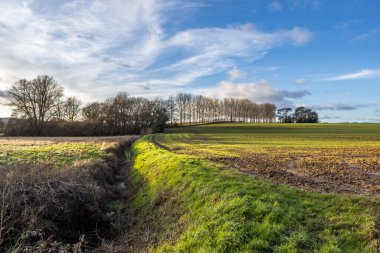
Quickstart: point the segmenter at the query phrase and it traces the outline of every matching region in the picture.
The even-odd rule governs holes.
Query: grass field
[[[354,171],[360,174],[369,176],[371,180],[377,180],[380,136],[379,125],[271,125],[223,124],[171,129],[171,133],[147,136],[139,140],[133,147],[134,167],[132,171],[132,179],[137,192],[132,205],[138,217],[125,243],[131,252],[379,252],[379,213],[378,186],[369,182],[356,182],[354,177],[346,181],[343,170]],[[324,193],[320,191],[343,192],[347,194]],[[289,187],[281,182],[297,187]],[[305,191],[304,187],[315,191]],[[307,161],[313,159],[313,163]]]
[[[59,167],[67,165],[71,165],[77,162],[93,161],[103,159],[106,155],[105,149],[116,146],[121,137],[90,137],[92,138],[84,137],[28,137],[6,138],[4,137],[0,139],[0,166],[12,165],[26,163],[50,165],[54,167]]]

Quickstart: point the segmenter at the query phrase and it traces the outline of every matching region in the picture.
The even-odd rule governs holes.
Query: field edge
[[[368,198],[355,196],[340,196],[333,194],[321,194],[305,192],[287,187],[273,184],[264,180],[248,177],[237,171],[223,169],[214,163],[184,155],[175,154],[154,144],[151,135],[140,138],[132,147],[134,162],[132,173],[133,184],[139,188],[131,206],[135,212],[135,223],[133,231],[125,240],[131,252],[141,251],[162,252],[206,252],[211,250],[215,252],[247,252],[254,250],[262,252],[377,252],[378,248],[376,225],[376,203]]]

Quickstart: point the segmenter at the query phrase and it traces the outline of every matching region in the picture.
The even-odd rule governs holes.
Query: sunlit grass
[[[99,160],[105,157],[106,155],[105,149],[117,144],[115,141],[109,140],[86,139],[80,138],[76,139],[68,138],[61,138],[57,140],[46,138],[29,138],[5,139],[0,139],[0,165],[9,165],[26,163],[37,164],[43,164],[50,165],[54,167],[59,167],[72,164],[83,161],[92,161]]]
[[[214,124],[172,129],[168,133],[157,136],[155,140],[177,153],[193,155],[206,158],[237,157],[241,156],[250,157],[259,155],[273,161],[296,160],[303,166],[303,160],[311,158],[323,168],[333,167],[342,164],[350,164],[361,169],[380,172],[380,124],[265,124],[231,123],[229,124]]]
[[[192,155],[176,154],[156,146],[150,141],[150,137],[146,137],[135,143],[133,150],[135,164],[132,173],[134,185],[140,186],[132,206],[139,214],[134,230],[130,237],[132,244],[137,244],[135,252],[310,252],[376,252],[375,223],[378,213],[378,203],[374,200],[356,196],[341,196],[333,194],[320,194],[303,191],[247,176],[236,170],[223,169],[218,165]],[[180,140],[188,140],[183,145],[193,145],[187,135],[179,135]],[[172,145],[177,145],[174,141],[170,140]],[[150,242],[147,238],[153,238]]]

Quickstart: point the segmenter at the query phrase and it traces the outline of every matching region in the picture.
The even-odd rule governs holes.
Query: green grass
[[[138,215],[133,229],[128,240],[135,252],[312,252],[377,252],[375,234],[375,223],[378,213],[378,201],[356,196],[310,193],[247,176],[236,170],[222,169],[222,167],[193,155],[176,154],[161,148],[151,142],[151,136],[145,136],[133,145],[134,166],[132,172],[133,185],[139,188],[133,202],[133,208]],[[235,127],[224,129],[211,125],[190,129],[199,133],[203,131],[223,139],[224,131],[229,132],[226,136],[244,134]],[[186,140],[185,145],[194,141],[204,144],[207,140],[200,138],[193,140],[188,134],[177,136]],[[281,135],[287,135],[286,129],[275,130]],[[369,135],[376,139],[380,137],[374,130]],[[262,129],[261,135],[270,128],[269,124]],[[189,132],[189,128],[182,128],[178,132]]]
[[[2,141],[0,148],[0,165],[10,165],[23,163],[42,164],[46,164],[55,167],[61,167],[67,165],[71,165],[77,162],[84,161],[92,161],[99,160],[105,157],[106,153],[103,147],[103,142],[85,141],[62,141],[58,142],[44,141],[39,140],[35,141],[28,139],[22,140],[21,138],[16,140]]]
[[[347,147],[356,147],[361,146],[374,147],[378,147],[380,143],[380,124],[262,124],[240,123],[226,123],[224,124],[215,124],[178,128],[169,129],[168,133],[173,133],[174,142],[182,142],[177,140],[181,138],[186,142],[195,142],[196,144],[203,143],[191,135],[195,134],[210,138],[208,141],[217,144],[240,144],[238,145],[253,144],[264,147],[271,146],[275,146],[290,147],[294,146],[305,147],[338,147],[342,146]],[[169,141],[171,137],[165,136]]]
[[[380,167],[380,124],[260,124],[238,123],[227,123],[225,124],[213,124],[170,129],[168,133],[156,136],[156,140],[170,149],[183,154],[191,154],[205,158],[241,156],[244,153],[259,153],[264,155],[277,156],[291,155],[296,156],[301,156],[309,152],[320,154],[336,154],[335,158],[338,159],[343,155],[349,159],[353,157],[364,157],[371,158],[368,163],[372,164],[374,158]],[[373,154],[371,157],[367,154]]]

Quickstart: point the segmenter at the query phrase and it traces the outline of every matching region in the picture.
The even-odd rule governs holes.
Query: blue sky
[[[21,78],[30,79],[40,74],[50,74],[64,86],[66,95],[79,97],[84,103],[107,98],[123,90],[134,96],[165,97],[181,92],[190,92],[218,98],[230,97],[247,98],[259,103],[272,102],[279,106],[308,106],[318,111],[323,122],[380,122],[380,105],[378,97],[380,92],[380,20],[378,16],[380,1],[374,0],[233,0],[188,1],[182,0],[65,1],[10,1],[0,0],[0,98],[4,104],[4,91],[15,81]],[[10,116],[10,110],[6,106],[0,105],[0,116]]]

